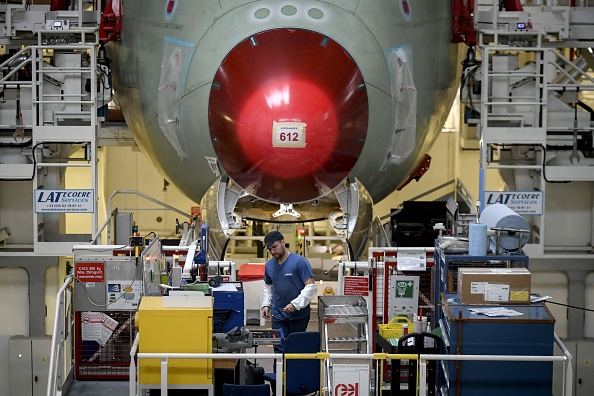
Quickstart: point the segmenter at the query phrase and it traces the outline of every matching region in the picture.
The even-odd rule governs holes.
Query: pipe
[[[19,55],[11,57],[6,64],[7,67],[10,68],[27,60],[28,58],[29,60],[29,55],[28,55],[24,53],[19,54]]]

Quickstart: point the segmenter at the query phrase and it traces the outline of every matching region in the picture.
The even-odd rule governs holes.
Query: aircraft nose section
[[[216,73],[209,97],[209,123],[211,139],[220,163],[231,178],[249,193],[264,200],[285,203],[305,202],[323,196],[340,183],[347,176],[359,157],[366,138],[369,114],[367,93],[361,72],[351,56],[336,42],[316,32],[298,29],[274,29],[254,35],[240,43],[228,54]]]

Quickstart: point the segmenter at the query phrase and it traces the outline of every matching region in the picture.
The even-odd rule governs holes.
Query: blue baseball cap
[[[274,242],[284,240],[284,236],[278,231],[272,231],[265,236],[264,243],[266,247],[270,247]]]

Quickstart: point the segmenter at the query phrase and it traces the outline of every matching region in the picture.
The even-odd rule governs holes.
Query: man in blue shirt
[[[264,285],[262,305],[262,317],[267,318],[272,317],[272,329],[282,329],[285,337],[294,332],[301,332],[306,331],[310,316],[310,302],[316,295],[317,289],[310,264],[306,258],[291,252],[285,246],[284,237],[279,231],[273,231],[266,235],[264,242],[266,248],[273,257],[266,262],[264,277]]]

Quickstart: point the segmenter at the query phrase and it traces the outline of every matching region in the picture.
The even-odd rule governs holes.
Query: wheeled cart
[[[324,296],[318,298],[319,331],[322,336],[322,347],[324,351],[329,352],[371,353],[371,342],[369,332],[369,317],[366,300],[360,296]],[[330,389],[334,389],[333,379],[336,375],[333,364],[330,360],[326,360],[324,368],[325,373],[324,376]],[[332,349],[330,345],[338,343],[342,344],[346,348],[336,349]],[[339,364],[335,366],[339,371],[344,369],[344,365]],[[360,389],[360,394],[365,395],[368,390]],[[349,331],[353,332],[352,336],[347,336]],[[366,377],[372,371],[367,371]],[[340,336],[336,335],[340,332]]]
[[[461,304],[457,293],[442,293],[443,318],[440,322],[444,353],[452,355],[507,355],[552,356],[554,352],[554,329],[555,319],[543,303],[520,305],[477,305]],[[552,395],[553,362],[501,361],[441,361],[441,395],[522,396],[539,396]],[[473,313],[472,308],[508,308],[522,314],[518,316],[489,316]]]

